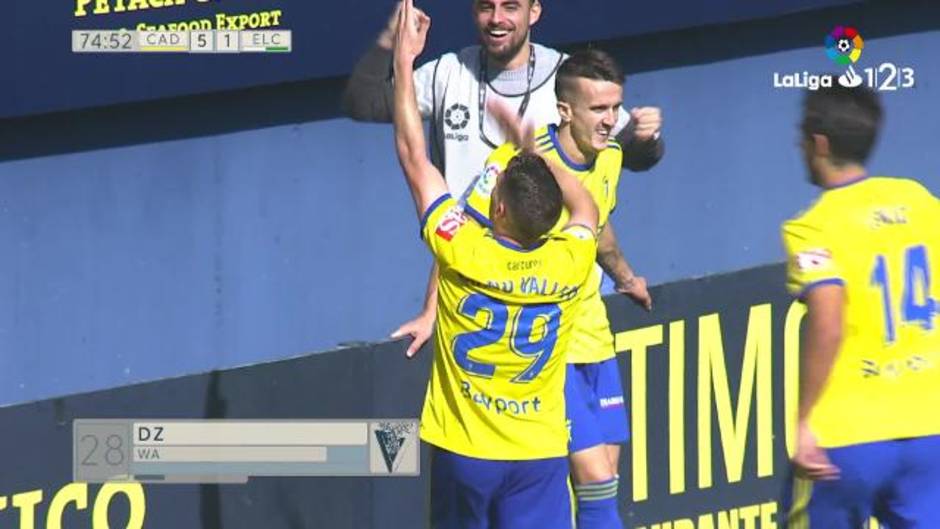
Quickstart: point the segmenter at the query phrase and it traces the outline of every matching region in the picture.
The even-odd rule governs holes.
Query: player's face
[[[481,43],[488,55],[500,62],[507,63],[517,56],[528,42],[529,28],[539,19],[541,6],[537,0],[474,0],[473,5],[474,18],[480,37]]]
[[[623,89],[621,85],[608,81],[579,78],[575,80],[575,89],[571,91],[571,101],[559,102],[559,111],[563,120],[570,123],[572,136],[581,151],[597,153],[606,148],[618,118],[623,98]]]

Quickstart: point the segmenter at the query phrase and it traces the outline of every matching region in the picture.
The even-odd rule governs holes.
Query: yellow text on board
[[[0,527],[18,527],[22,529],[62,529],[66,509],[73,509],[80,512],[87,512],[88,523],[80,526],[95,529],[108,529],[108,511],[111,501],[120,496],[124,496],[129,505],[129,517],[125,524],[118,526],[127,529],[143,529],[146,512],[146,501],[143,486],[138,483],[109,483],[102,485],[90,505],[88,484],[76,482],[65,485],[49,496],[42,489],[0,496]],[[48,501],[44,526],[41,520],[37,520],[36,510],[44,501]],[[19,517],[18,525],[11,522],[10,517]]]
[[[74,14],[75,17],[83,17],[89,15],[89,7],[92,15],[99,15],[151,9],[171,8],[185,5],[188,0],[76,0],[75,4],[76,8]],[[212,0],[192,0],[197,3],[206,3]]]
[[[774,467],[773,453],[772,328],[772,308],[770,303],[750,306],[737,399],[733,401],[726,366],[720,314],[715,313],[698,316],[697,359],[697,421],[690,423],[685,400],[686,321],[682,320],[621,332],[616,335],[617,352],[630,352],[632,378],[630,400],[632,421],[633,501],[648,500],[648,473],[647,358],[650,348],[660,345],[668,338],[668,466],[670,495],[686,492],[686,425],[695,424],[697,445],[697,487],[706,490],[714,485],[714,471],[712,464],[712,408],[716,413],[726,483],[740,482],[743,474],[752,406],[755,402],[756,430],[756,477],[760,478],[772,476]],[[786,315],[784,338],[784,417],[795,417],[798,395],[800,322],[805,314],[805,306],[794,301]],[[793,454],[793,421],[785,420],[787,453]]]

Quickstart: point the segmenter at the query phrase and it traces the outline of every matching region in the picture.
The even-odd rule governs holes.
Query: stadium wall
[[[417,227],[393,152],[389,126],[352,123],[337,114],[340,77],[245,90],[4,120],[0,129],[0,239],[7,250],[0,275],[0,403],[11,404],[287,357],[334,348],[340,342],[380,339],[420,306],[429,259],[417,238]],[[808,203],[813,195],[795,146],[799,90],[773,88],[774,73],[836,71],[823,52],[822,39],[836,24],[855,24],[867,41],[860,69],[889,62],[916,70],[915,88],[883,93],[888,117],[881,144],[870,165],[874,172],[917,177],[940,193],[934,140],[940,133],[936,102],[940,68],[931,51],[940,48],[940,7],[927,2],[874,3],[736,24],[705,27],[594,43],[616,53],[628,70],[627,103],[662,106],[666,120],[667,156],[652,172],[625,175],[613,221],[630,261],[655,284],[781,261],[778,223]]]
[[[72,466],[99,459],[89,439],[73,439],[72,420],[100,418],[151,419],[207,418],[252,419],[418,418],[432,356],[428,347],[414,360],[403,359],[403,341],[374,344],[276,362],[113,389],[0,409],[0,424],[16,424],[15,432],[0,437],[4,466],[0,478],[0,524],[5,526],[152,529],[175,528],[235,529],[247,527],[360,529],[427,528],[429,457],[425,446],[419,477],[251,478],[247,484],[212,485],[136,484],[91,485],[72,482]],[[632,437],[621,461],[622,487],[620,510],[628,527],[637,529],[742,527],[768,529],[779,528],[781,508],[777,501],[782,491],[793,433],[787,426],[796,409],[800,324],[805,310],[782,290],[783,266],[775,265],[655,287],[658,310],[649,314],[618,296],[606,298],[628,402]],[[133,457],[129,446],[110,445],[125,457]]]

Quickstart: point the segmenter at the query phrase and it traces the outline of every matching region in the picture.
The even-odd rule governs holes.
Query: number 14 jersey
[[[860,179],[845,186],[826,190],[809,210],[783,225],[783,236],[788,255],[788,289],[799,297],[818,285],[837,284],[845,288],[843,339],[833,367],[809,421],[821,447],[834,447],[903,438],[940,434],[940,305],[940,202],[919,183],[904,179],[873,177]]]

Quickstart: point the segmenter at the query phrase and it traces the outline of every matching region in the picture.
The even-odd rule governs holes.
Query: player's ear
[[[492,220],[500,219],[505,216],[506,212],[505,205],[501,200],[497,199],[493,202],[491,214]]]
[[[812,146],[814,155],[825,157],[830,157],[831,153],[830,145],[828,137],[824,135],[814,133],[811,137]]]
[[[558,99],[557,106],[558,112],[562,122],[570,122],[572,118],[572,111],[571,106],[569,103],[559,100]]]
[[[542,8],[540,0],[530,0],[531,4],[529,10],[529,23],[530,27],[536,23],[540,18]]]

